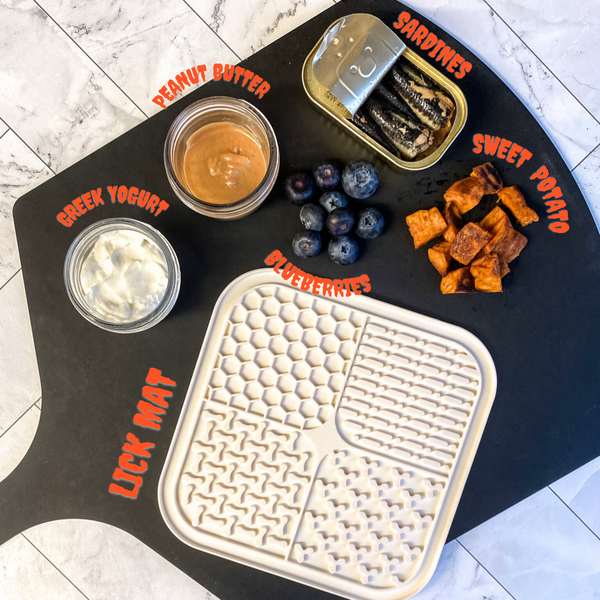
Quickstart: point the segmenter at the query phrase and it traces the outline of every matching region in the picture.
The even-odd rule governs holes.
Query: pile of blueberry
[[[350,235],[353,230],[356,235],[365,239],[375,238],[382,233],[384,226],[384,217],[376,208],[365,208],[360,210],[356,219],[354,213],[348,206],[347,195],[355,199],[365,199],[375,192],[379,183],[378,173],[374,165],[366,161],[355,161],[347,165],[341,174],[337,166],[330,162],[319,163],[313,170],[313,179],[307,173],[296,173],[285,180],[285,193],[293,205],[301,205],[300,218],[305,230],[294,237],[292,244],[293,250],[298,257],[308,258],[318,255],[322,248],[321,231],[326,230],[332,237],[328,245],[329,256],[335,262],[342,265],[352,264],[357,258],[359,250],[357,241]],[[311,201],[315,196],[317,187],[322,193],[317,204]],[[335,189],[340,183],[345,194]]]

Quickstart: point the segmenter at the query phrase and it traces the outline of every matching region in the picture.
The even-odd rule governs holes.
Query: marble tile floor
[[[334,0],[101,0],[92,4],[57,0],[0,0],[0,316],[0,468],[0,480],[13,471],[32,441],[43,407],[12,219],[12,207],[17,198],[156,112],[151,98],[171,75],[189,67],[191,60],[238,62],[332,5]],[[407,6],[438,23],[482,58],[511,87],[547,131],[572,170],[599,225],[600,222],[600,70],[593,48],[600,26],[596,0],[407,0]],[[600,598],[600,457],[446,546],[432,581],[416,598],[420,600],[584,600]],[[67,521],[37,526],[0,546],[0,597],[12,600],[87,598],[91,600],[118,599],[213,598],[207,591],[133,538],[114,528],[86,521]]]

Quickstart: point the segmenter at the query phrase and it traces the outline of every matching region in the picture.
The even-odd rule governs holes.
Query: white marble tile
[[[600,229],[600,148],[598,148],[583,161],[573,172],[573,174],[581,189],[586,199],[594,217],[597,225]]]
[[[564,504],[549,488],[544,489],[462,536],[459,540],[465,547],[508,592],[519,600],[589,600],[596,597],[600,588],[600,541]]]
[[[538,0],[488,0],[488,2],[508,24],[552,71],[596,117],[600,119],[600,68],[597,62],[589,59],[596,53],[597,40],[600,36],[600,12],[597,0],[579,0],[572,2],[561,0],[547,0],[543,3]]]
[[[406,0],[406,4],[423,14],[445,29],[469,48],[490,67],[510,86],[538,120],[552,139],[570,167],[576,166],[600,141],[600,125],[562,85],[483,0]],[[477,74],[473,72],[468,75],[472,77]],[[538,0],[540,7],[544,4]]]
[[[0,547],[0,598],[8,600],[85,600],[85,596],[78,591],[51,563],[22,536],[18,535]]]
[[[180,600],[211,600],[215,597],[186,575],[132,536],[114,527],[96,522],[80,520],[69,520],[43,524],[27,531],[25,535],[90,599],[117,600],[164,600],[171,597]]]
[[[600,456],[554,483],[550,487],[576,514],[596,535],[600,537]]]
[[[147,115],[163,110],[151,100],[158,94],[158,90],[178,74],[199,64],[207,64],[207,82],[214,62],[237,63],[238,59],[234,54],[182,0],[117,0],[110,2],[76,2],[72,0],[40,0],[40,4],[86,52],[127,94]],[[199,86],[186,87],[186,93]]]
[[[34,405],[17,421],[8,429],[0,433],[0,481],[4,479],[15,469],[27,452],[34,438],[38,425],[40,417],[40,410]]]
[[[208,24],[241,58],[246,58],[263,47],[278,39],[319,13],[332,6],[332,0],[246,0],[242,2],[238,0],[186,0]]]
[[[0,291],[0,370],[0,426],[5,430],[41,396],[40,382],[24,288],[22,275],[19,271]]]
[[[436,570],[428,585],[410,600],[472,600],[511,600],[511,596],[479,565],[457,541],[452,541],[444,547]]]
[[[0,138],[9,130],[8,126],[1,120],[0,121]]]
[[[20,267],[12,210],[14,204],[18,198],[52,176],[52,172],[43,163],[11,130],[0,138],[0,288],[11,278]]]
[[[68,36],[58,28],[32,0],[0,0],[0,117],[55,171],[60,171],[108,142],[140,122],[145,117],[115,84],[111,82]]]

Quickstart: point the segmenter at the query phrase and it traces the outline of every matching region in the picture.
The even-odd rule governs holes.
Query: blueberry
[[[328,162],[323,162],[316,165],[313,170],[313,177],[318,188],[322,190],[330,190],[336,187],[340,182],[340,172],[338,168],[335,164]]]
[[[355,161],[347,165],[342,174],[342,186],[346,194],[356,199],[363,199],[372,195],[377,188],[379,183],[378,172],[374,165],[366,161]]]
[[[328,251],[330,258],[335,262],[341,265],[345,265],[353,263],[357,259],[359,251],[358,243],[351,237],[345,235],[333,239],[329,242]]]
[[[319,232],[323,230],[326,212],[321,207],[311,203],[306,203],[300,211],[300,219],[305,229]]]
[[[319,200],[320,205],[328,212],[332,212],[334,209],[339,208],[347,207],[348,203],[347,199],[343,193],[336,191],[329,191],[322,195]]]
[[[319,254],[322,246],[320,234],[314,231],[308,230],[297,234],[296,235],[293,240],[292,245],[293,250],[296,255],[303,258],[308,258],[313,257]]]
[[[327,229],[332,236],[336,237],[350,233],[354,225],[354,214],[349,208],[335,208],[328,216],[326,222]]]
[[[360,237],[366,239],[373,239],[382,233],[385,224],[383,215],[376,208],[367,208],[359,211],[356,228],[356,234]]]
[[[305,173],[298,173],[293,175],[292,175],[285,180],[284,187],[286,195],[292,204],[297,205],[301,205],[309,201],[315,191],[315,186],[313,180]]]

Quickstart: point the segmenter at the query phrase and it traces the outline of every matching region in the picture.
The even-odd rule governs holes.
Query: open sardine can
[[[352,14],[337,20],[326,31],[305,60],[302,77],[305,91],[314,104],[348,132],[398,169],[416,171],[428,168],[440,159],[463,128],[467,118],[467,105],[465,96],[458,86],[405,46],[395,33],[378,18],[368,14]],[[415,136],[413,131],[406,132],[399,119],[412,126],[411,121],[422,126],[428,139],[428,147],[411,158],[404,156],[390,141],[385,134],[378,139],[356,124],[358,120],[353,116],[361,114],[382,134],[381,128],[369,116],[370,99],[375,97],[374,90],[383,82],[389,89],[388,80],[396,64],[411,65],[415,72],[423,75],[422,80],[432,84],[435,90],[451,100],[455,106],[445,124],[436,130],[426,127],[414,113],[406,117],[404,113],[392,117],[394,127],[406,138]],[[411,113],[411,107],[406,103],[406,114]],[[397,97],[399,103],[405,104],[403,97]],[[399,113],[393,107],[390,112]]]

